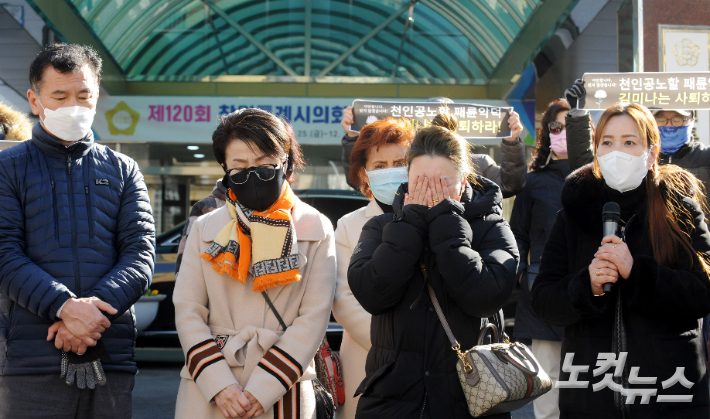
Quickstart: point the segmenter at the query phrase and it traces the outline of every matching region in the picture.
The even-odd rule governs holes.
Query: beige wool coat
[[[179,277],[176,283],[173,299],[176,313],[176,327],[186,359],[176,405],[176,418],[224,418],[212,399],[225,387],[238,383],[264,406],[266,418],[274,417],[274,408],[285,411],[298,409],[301,419],[314,417],[314,398],[311,380],[316,377],[313,359],[328,324],[335,288],[335,247],[331,222],[312,207],[297,199],[292,211],[298,246],[301,280],[284,286],[268,289],[267,293],[288,327],[285,333],[261,294],[252,289],[253,279],[250,275],[245,285],[213,270],[211,263],[200,258],[231,218],[226,205],[197,219],[187,241]]]
[[[335,299],[333,305],[333,314],[338,323],[342,325],[344,330],[340,352],[343,374],[345,397],[345,403],[337,409],[337,419],[350,419],[354,418],[359,397],[352,398],[365,376],[365,365],[367,354],[371,346],[370,335],[371,314],[364,310],[351,291],[348,282],[347,275],[348,267],[352,253],[359,240],[360,234],[365,223],[373,217],[384,213],[375,200],[371,200],[368,205],[344,216],[338,221],[335,235],[337,262],[337,278]]]

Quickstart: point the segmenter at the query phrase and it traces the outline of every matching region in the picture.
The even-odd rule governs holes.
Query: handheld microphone
[[[608,202],[604,205],[602,214],[603,228],[603,236],[605,237],[609,235],[617,235],[619,224],[621,218],[620,213],[620,207],[618,203],[614,202]],[[612,288],[612,283],[605,283],[603,286],[603,293],[611,292]]]

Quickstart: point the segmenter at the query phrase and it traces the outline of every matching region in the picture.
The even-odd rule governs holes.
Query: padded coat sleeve
[[[567,135],[567,143],[569,164],[571,169],[575,170],[593,161],[593,141],[591,127],[591,117],[589,113],[582,114],[578,116],[571,115],[571,111],[565,119]]]
[[[521,275],[527,268],[530,245],[530,234],[532,214],[532,208],[533,202],[529,188],[524,188],[522,192],[516,196],[511,217],[511,228],[517,244],[520,260],[518,267],[517,276]]]
[[[502,155],[500,181],[501,191],[504,198],[514,196],[521,192],[525,186],[526,181],[527,167],[526,153],[525,146],[520,137],[513,141],[509,141],[504,138],[501,142],[501,147]]]
[[[68,299],[76,296],[64,285],[59,282],[36,264],[24,253],[25,245],[25,217],[17,186],[18,181],[11,172],[12,166],[0,165],[0,254],[2,258],[0,265],[0,292],[16,303],[34,314],[54,321],[58,320],[56,313]]]
[[[509,298],[514,288],[518,261],[518,252],[514,237],[506,222],[501,218],[494,222],[479,220],[474,221],[477,225],[476,233],[480,238],[476,247],[472,247],[474,233],[468,221],[462,217],[463,211],[461,204],[448,198],[434,207],[427,214],[430,247],[436,256],[437,267],[442,277],[444,288],[454,302],[467,314],[482,318],[493,316]]]
[[[562,209],[558,214],[547,241],[545,245],[540,264],[540,269],[532,288],[532,306],[535,313],[541,320],[553,326],[568,326],[584,320],[600,317],[610,306],[613,294],[609,293],[599,297],[593,297],[587,265],[576,272],[570,272],[568,258],[572,257],[568,251],[566,224],[566,218]]]
[[[155,256],[155,227],[147,189],[137,164],[133,160],[129,160],[126,165],[124,177],[125,181],[117,223],[116,245],[118,253],[118,263],[88,292],[88,296],[95,296],[111,305],[119,311],[113,318],[119,316],[129,309],[142,295],[149,286],[153,275]]]
[[[363,228],[358,244],[353,252],[348,271],[348,282],[353,293],[364,309],[373,315],[380,314],[395,306],[401,298],[409,282],[420,268],[419,262],[424,246],[427,229],[424,218],[428,207],[420,205],[406,205],[402,211],[402,219],[384,224],[386,217],[393,217],[390,213],[370,219]]]

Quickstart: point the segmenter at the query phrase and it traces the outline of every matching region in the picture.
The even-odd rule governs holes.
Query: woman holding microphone
[[[540,319],[552,325],[565,327],[562,351],[563,364],[560,384],[560,418],[642,417],[647,418],[708,418],[708,385],[699,320],[710,313],[710,287],[708,259],[710,252],[710,234],[705,223],[702,203],[704,199],[699,181],[688,172],[673,165],[658,166],[659,132],[652,113],[642,106],[617,104],[606,110],[600,119],[594,141],[594,162],[572,173],[562,188],[562,206],[544,249],[538,275],[532,289],[533,309]],[[619,204],[622,230],[618,235],[603,235],[602,211],[608,201]],[[620,361],[605,370],[600,366],[611,356]],[[605,292],[603,285],[611,283],[611,292]],[[565,385],[570,381],[578,382],[577,388]],[[647,394],[648,399],[642,402],[641,393]],[[579,373],[569,374],[575,368]]]

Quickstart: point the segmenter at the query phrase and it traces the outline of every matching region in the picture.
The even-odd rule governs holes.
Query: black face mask
[[[258,178],[255,173],[250,173],[249,177],[245,183],[241,184],[236,184],[232,182],[228,175],[225,175],[223,181],[235,194],[239,203],[248,208],[257,211],[264,211],[271,207],[279,198],[281,194],[283,185],[286,179],[286,175],[283,169],[278,169],[274,178],[268,181],[264,181]]]

